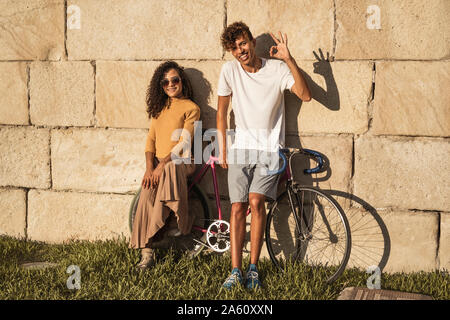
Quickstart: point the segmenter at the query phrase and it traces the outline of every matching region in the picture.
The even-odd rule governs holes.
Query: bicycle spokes
[[[278,199],[269,215],[266,232],[267,246],[272,259],[276,264],[280,265],[286,262],[297,262],[313,268],[317,271],[323,273],[329,281],[335,279],[345,266],[348,260],[350,245],[350,237],[348,225],[340,207],[328,196],[319,190],[312,188],[295,186]]]
[[[329,203],[327,199],[317,194],[313,194],[307,191],[301,191],[302,195],[306,198],[299,210],[302,214],[301,223],[302,227],[299,233],[299,245],[304,253],[304,258],[311,264],[324,265],[322,266],[338,265],[344,251],[344,245],[343,241],[339,241],[339,237],[344,238],[346,234],[342,235],[343,227],[340,217],[337,213],[337,209]]]

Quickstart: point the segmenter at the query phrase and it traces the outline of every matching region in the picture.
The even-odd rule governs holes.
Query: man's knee
[[[236,218],[241,218],[246,216],[246,212],[248,207],[248,203],[238,202],[234,203],[233,203],[231,207],[231,215],[235,217]]]
[[[249,196],[249,202],[252,212],[259,212],[259,211],[264,209],[265,207],[265,196],[262,194],[254,193],[250,193]]]

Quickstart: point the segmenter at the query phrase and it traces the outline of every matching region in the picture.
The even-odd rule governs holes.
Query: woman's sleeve
[[[156,139],[155,130],[153,123],[153,118],[150,123],[150,127],[148,133],[146,141],[145,152],[150,152],[155,153],[156,151],[155,143]]]
[[[185,117],[184,126],[183,130],[184,129],[189,132],[191,138],[191,142],[193,141],[194,129],[194,122],[199,120],[200,118],[200,109],[198,106],[194,106],[196,107],[186,113]]]
[[[185,118],[183,128],[179,139],[177,145],[175,145],[171,151],[173,154],[178,155],[184,150],[190,150],[191,145],[194,139],[194,122],[200,120],[200,108],[196,105],[195,107],[185,113]]]

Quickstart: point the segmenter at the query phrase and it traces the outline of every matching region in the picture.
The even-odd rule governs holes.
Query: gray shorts
[[[227,152],[228,172],[228,184],[230,203],[243,202],[248,202],[248,197],[249,193],[258,193],[275,200],[277,195],[277,187],[280,175],[270,173],[279,170],[279,156],[277,152],[268,152],[257,150],[230,150]]]

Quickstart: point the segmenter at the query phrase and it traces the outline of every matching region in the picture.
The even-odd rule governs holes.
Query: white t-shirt
[[[291,89],[295,81],[286,63],[280,60],[262,59],[262,68],[255,73],[246,72],[237,60],[226,62],[222,68],[218,85],[218,96],[227,96],[232,95],[232,107],[234,112],[236,127],[235,136],[232,140],[231,149],[253,149],[273,152],[277,152],[279,148],[284,146],[285,137],[284,100],[284,90]]]

